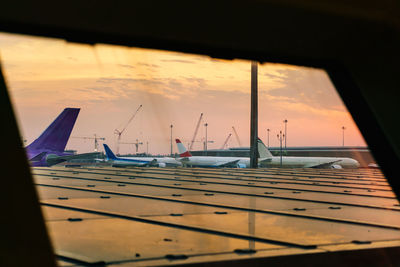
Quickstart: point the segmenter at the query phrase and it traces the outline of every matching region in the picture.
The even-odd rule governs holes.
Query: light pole
[[[280,132],[277,136],[280,143],[280,166],[282,169],[282,142],[285,137],[284,133],[283,135],[281,130]]]
[[[172,157],[173,152],[173,148],[172,141],[173,143],[172,134],[173,126],[171,123],[170,128],[170,153]]]
[[[286,118],[283,122],[285,123],[285,131],[284,136],[285,146],[285,150],[286,152],[287,144],[287,124],[288,120]]]
[[[343,126],[342,127],[342,145],[344,148],[344,132],[346,128]]]
[[[208,138],[207,133],[207,129],[208,123],[206,123],[204,124],[205,128],[205,142],[204,146],[205,150],[205,155],[207,155],[207,147],[208,141],[207,136]]]
[[[149,143],[150,142],[146,141],[146,153],[148,156],[148,149]]]
[[[267,146],[269,149],[269,139],[270,129],[267,129]]]

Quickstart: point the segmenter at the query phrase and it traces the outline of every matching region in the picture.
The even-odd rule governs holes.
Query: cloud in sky
[[[118,64],[118,66],[125,68],[134,69],[135,67],[131,65],[127,64]]]
[[[248,144],[250,116],[250,62],[243,60],[226,60],[174,52],[106,45],[81,45],[53,39],[0,34],[0,52],[9,87],[24,137],[30,141],[37,137],[54,117],[66,106],[82,107],[73,135],[94,135],[105,136],[110,145],[114,145],[114,129],[127,120],[139,105],[143,103],[143,109],[128,128],[123,140],[129,142],[137,139],[150,142],[150,152],[165,153],[169,152],[169,125],[174,124],[174,136],[189,140],[193,134],[196,122],[202,111],[208,125],[209,137],[216,142],[210,147],[219,148],[231,130],[232,125],[236,127],[243,143]],[[349,145],[364,144],[363,140],[325,72],[321,70],[287,65],[266,63],[259,65],[259,92],[260,136],[265,139],[267,127],[276,132],[283,128],[282,119],[289,119],[290,139],[289,145],[340,145],[340,128],[343,124],[347,127]],[[92,144],[72,139],[67,146],[86,152],[92,150]],[[205,135],[203,125],[199,132],[199,140]],[[122,152],[132,151],[131,146],[121,147]],[[275,138],[270,144],[276,145]]]
[[[320,70],[306,71],[299,69],[288,69],[278,71],[283,75],[279,77],[283,87],[271,89],[267,91],[268,96],[282,97],[286,99],[286,101],[296,103],[302,103],[311,107],[333,110],[344,110],[343,104],[336,92],[326,73]]]

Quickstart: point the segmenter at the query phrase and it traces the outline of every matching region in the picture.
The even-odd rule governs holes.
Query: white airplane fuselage
[[[268,168],[281,166],[287,168],[358,168],[360,165],[358,161],[350,158],[328,157],[301,157],[273,156],[263,142],[258,138],[257,144],[260,158],[258,160],[258,166]],[[250,158],[246,157],[226,157],[204,156],[192,156],[190,152],[186,148],[178,138],[176,141],[180,155],[180,160],[184,166],[201,167],[233,167],[250,168]]]
[[[223,157],[203,156],[192,156],[190,157],[178,159],[182,162],[182,164],[186,166],[201,167],[216,167],[220,165],[222,165],[225,167],[232,167],[249,168],[250,166],[250,158],[244,157]],[[269,161],[271,159],[262,159],[258,158],[259,162],[262,163],[265,161]]]
[[[173,158],[167,157],[118,157],[117,159],[113,159],[112,162],[114,165],[127,166],[144,166],[146,165],[158,167],[173,167],[182,166],[182,163]]]
[[[342,168],[358,168],[360,165],[358,161],[350,158],[328,157],[294,157],[282,156],[282,167],[291,168],[310,168],[314,167],[321,168],[332,168],[335,166],[339,166]],[[260,167],[280,167],[281,161],[280,156],[274,156],[271,161],[262,163]]]
[[[181,161],[183,165],[187,166],[196,167],[215,167],[219,165],[223,165],[232,163],[232,167],[236,166],[238,163],[241,164],[248,165],[247,161],[246,163],[246,158],[221,157],[203,156],[190,156],[192,157],[182,158],[178,159]]]
[[[311,168],[314,166],[321,166],[317,168],[334,168],[331,166],[340,166],[340,168],[357,168],[361,165],[356,160],[349,158],[323,157],[282,157],[282,167],[289,168]],[[197,167],[214,167],[219,164],[238,161],[235,165],[245,168],[250,168],[250,158],[236,157],[223,157],[201,156],[191,156],[193,157],[184,158],[180,159],[183,165]],[[280,157],[273,157],[270,159],[259,159],[259,166],[262,167],[269,168],[280,167]]]

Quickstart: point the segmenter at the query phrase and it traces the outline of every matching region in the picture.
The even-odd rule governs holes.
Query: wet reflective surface
[[[149,168],[120,169],[110,168],[75,168],[34,168],[34,176],[52,241],[62,266],[69,266],[100,262],[107,264],[138,265],[159,265],[207,261],[226,258],[283,255],[323,250],[355,249],[359,246],[372,247],[398,244],[400,239],[400,207],[382,174],[374,170],[346,170],[266,169],[252,170],[230,169],[189,169]]]

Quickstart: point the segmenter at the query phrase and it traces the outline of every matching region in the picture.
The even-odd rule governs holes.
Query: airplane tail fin
[[[257,140],[258,146],[258,150],[260,158],[272,158],[273,156],[265,145],[259,137]]]
[[[182,157],[189,157],[193,156],[191,154],[182,143],[179,139],[176,139],[176,143],[178,148],[179,154],[180,152],[179,156]]]
[[[40,149],[50,149],[48,150],[63,152],[69,139],[71,133],[77,118],[80,110],[80,108],[65,108],[62,112],[47,128],[40,136],[29,145],[28,144],[27,149],[33,149],[31,150]]]
[[[117,159],[117,158],[110,148],[109,148],[107,144],[103,144],[105,150],[106,156],[108,160],[112,160]]]

